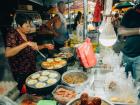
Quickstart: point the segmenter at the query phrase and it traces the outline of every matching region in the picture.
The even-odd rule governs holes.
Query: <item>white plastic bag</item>
[[[106,23],[102,32],[99,37],[99,39],[100,43],[104,46],[111,46],[115,44],[117,40],[117,37],[112,24],[111,21],[111,17],[108,17],[107,19],[107,23]]]
[[[106,0],[105,4],[104,13],[106,15],[110,15],[112,9],[113,1],[114,0]]]
[[[106,20],[108,18],[104,17],[102,22],[100,26],[99,27],[99,31],[101,34],[104,28],[105,28]]]

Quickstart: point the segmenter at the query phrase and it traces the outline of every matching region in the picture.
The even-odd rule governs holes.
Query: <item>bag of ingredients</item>
[[[82,65],[83,66],[86,68],[88,68],[92,67],[96,65],[96,58],[94,53],[93,50],[92,44],[90,39],[88,37],[83,44],[77,48],[76,53],[77,51],[77,55],[80,61],[80,62]]]

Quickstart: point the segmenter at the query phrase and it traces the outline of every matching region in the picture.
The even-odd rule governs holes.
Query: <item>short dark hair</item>
[[[57,7],[60,7],[66,3],[64,1],[60,1],[57,3]]]
[[[25,14],[16,14],[16,19],[15,17],[16,23],[16,24],[22,26],[23,24],[28,22],[29,21],[30,22],[32,20],[30,16],[29,18],[29,15]]]

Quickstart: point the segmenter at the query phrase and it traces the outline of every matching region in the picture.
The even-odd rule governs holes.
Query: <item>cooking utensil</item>
[[[43,71],[39,71],[34,73],[27,77],[26,82],[27,93],[28,92],[30,94],[45,95],[51,92],[51,90],[52,92],[54,88],[58,85],[60,81],[60,77],[61,77],[59,73],[57,71],[49,70],[45,70],[51,74],[52,73],[58,74],[56,75],[58,76],[54,78],[57,80],[55,83],[51,84],[49,84],[45,81],[44,81],[46,84],[47,85],[42,88],[36,88],[36,84],[30,85],[28,83],[29,79],[30,81],[32,77],[34,74],[41,74],[39,75],[43,76],[42,72],[43,74]],[[37,79],[37,83],[41,82],[37,77],[36,81]],[[53,78],[48,76],[50,74],[47,75],[48,78]]]
[[[71,71],[68,71],[63,74],[61,79],[63,83],[71,87],[73,87],[85,85],[88,83],[88,77],[84,72],[76,70],[77,71],[73,70],[69,70]],[[79,83],[75,84],[77,83],[72,84],[65,81],[64,78],[65,76],[69,76],[67,75],[76,75],[80,77],[80,76],[84,76],[83,77],[85,80],[83,82]],[[72,77],[72,79],[73,79],[73,78]],[[78,79],[79,79],[79,78],[78,77]]]
[[[58,72],[61,74],[63,74],[66,70],[67,72],[67,61],[66,64],[59,68],[56,68],[50,69]],[[41,67],[43,70],[51,70],[48,68],[42,65],[42,64],[44,61],[41,63]],[[63,60],[64,60],[64,59],[63,58]]]
[[[43,53],[38,50],[36,50],[45,60],[47,58]]]

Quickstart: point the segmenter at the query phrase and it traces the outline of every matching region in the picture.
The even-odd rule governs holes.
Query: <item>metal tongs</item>
[[[43,53],[38,50],[36,50],[45,60],[47,58]]]

